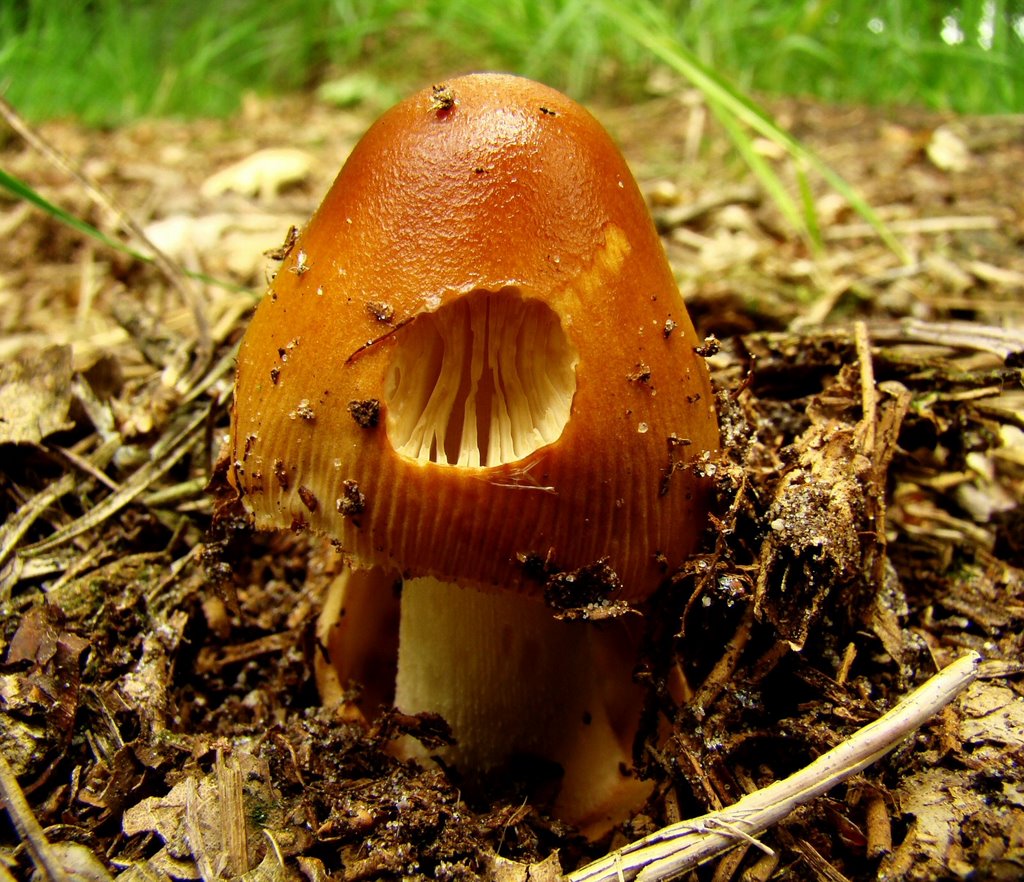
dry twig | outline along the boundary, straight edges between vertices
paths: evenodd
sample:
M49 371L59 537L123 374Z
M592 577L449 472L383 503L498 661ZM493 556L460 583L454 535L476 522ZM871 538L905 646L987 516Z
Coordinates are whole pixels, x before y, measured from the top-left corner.
M978 676L980 656L972 651L948 666L882 716L798 772L746 796L725 809L670 826L622 848L566 876L567 882L657 882L675 877L741 844L753 845L770 854L770 850L754 838L794 810L882 757L949 703Z
M13 770L5 757L0 753L0 799L39 873L50 882L68 882L68 876L60 860L52 851L50 844L26 799Z

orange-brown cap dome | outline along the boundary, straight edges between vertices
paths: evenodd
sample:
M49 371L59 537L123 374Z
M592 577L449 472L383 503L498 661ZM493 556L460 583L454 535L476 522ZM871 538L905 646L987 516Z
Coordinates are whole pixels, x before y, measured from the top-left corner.
M706 521L706 485L680 463L720 444L706 365L693 351L697 341L641 195L620 153L591 114L558 92L524 78L479 73L420 92L388 111L358 143L322 204L296 242L246 332L240 353L233 424L231 477L260 528L301 524L336 539L356 560L392 566L404 575L536 591L522 561L543 561L560 570L574 570L604 559L622 583L621 600L641 600L692 549Z

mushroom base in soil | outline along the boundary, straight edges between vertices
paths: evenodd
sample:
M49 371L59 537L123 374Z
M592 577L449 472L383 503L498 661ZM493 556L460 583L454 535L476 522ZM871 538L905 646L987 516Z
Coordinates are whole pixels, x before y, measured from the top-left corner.
M408 735L396 746L400 755L430 763L432 756L457 769L470 791L494 773L510 769L541 771L535 796L555 794L546 807L590 837L598 837L641 805L652 788L632 775L632 747L644 695L631 676L643 622L634 614L600 622L559 620L545 604L518 594L487 593L426 577L406 580L401 587L400 613L379 601L391 591L395 580L380 569L343 572L332 585L318 632L330 660L319 665L318 676L322 696L350 716L370 716L391 701L403 713L433 712L443 717L450 727L456 744L429 751ZM365 651L371 638L378 654L372 660ZM382 658L382 648L394 655ZM393 690L385 681L393 675Z

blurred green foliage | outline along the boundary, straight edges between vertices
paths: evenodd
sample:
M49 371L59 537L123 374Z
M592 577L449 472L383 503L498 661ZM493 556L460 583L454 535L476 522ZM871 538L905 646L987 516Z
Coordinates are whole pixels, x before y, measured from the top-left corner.
M641 94L653 73L668 68L635 33L623 30L619 16L626 15L654 30L647 36L670 43L742 90L818 96L830 101L910 104L967 112L1019 112L1024 110L1024 0L858 0L767 3L750 0L508 0L499 5L475 0L48 0L0 1L0 84L11 102L32 120L70 114L93 124L115 124L146 115L219 115L235 110L244 91L289 91L332 82L341 100L389 102L393 96L445 74L485 68L510 70L539 78L582 99L599 93L625 99Z

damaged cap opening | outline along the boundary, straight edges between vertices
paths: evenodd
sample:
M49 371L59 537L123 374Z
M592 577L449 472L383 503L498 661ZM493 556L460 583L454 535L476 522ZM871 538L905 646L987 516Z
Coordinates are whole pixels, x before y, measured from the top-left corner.
M418 461L469 467L491 467L518 460L559 438L568 421L575 391L578 356L566 336L556 313L542 301L523 297L517 289L507 287L498 291L476 290L412 321L400 334L386 378L387 433L396 452Z

